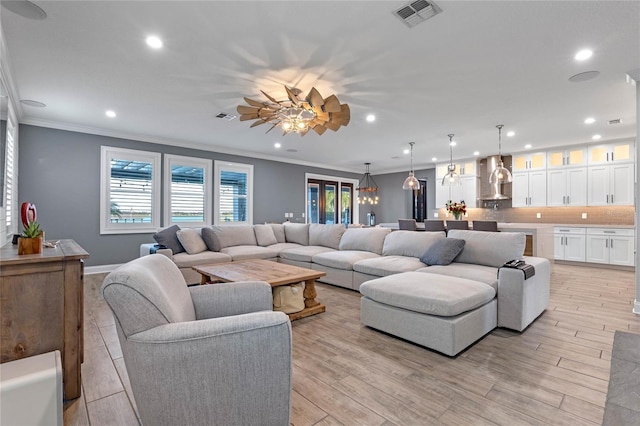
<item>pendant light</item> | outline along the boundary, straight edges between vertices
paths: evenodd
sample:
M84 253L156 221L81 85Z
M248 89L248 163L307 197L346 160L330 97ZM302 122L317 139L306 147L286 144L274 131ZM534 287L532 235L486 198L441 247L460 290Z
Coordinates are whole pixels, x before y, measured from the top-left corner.
M510 171L506 168L504 166L501 155L501 130L503 127L503 125L497 125L499 133L499 150L497 166L492 172L489 178L489 182L492 184L498 183L499 184L512 182L512 175Z
M455 164L453 164L452 155L452 147L456 144L452 140L454 134L449 134L448 136L450 141L449 145L450 147L450 162L448 166L448 170L447 174L443 177L442 182L443 186L447 185L451 186L456 185L460 185L461 183L459 175L455 171Z
M402 189L407 190L418 190L420 189L420 185L419 181L415 178L413 170L412 156L413 150L413 146L416 142L410 142L411 152L410 150L411 156L411 168L409 174L409 176L404 180Z
M356 189L358 192L358 204L369 204L373 205L378 204L379 199L378 192L378 186L373 178L370 173L369 169L370 163L365 163L366 169L365 173L360 180L357 188Z

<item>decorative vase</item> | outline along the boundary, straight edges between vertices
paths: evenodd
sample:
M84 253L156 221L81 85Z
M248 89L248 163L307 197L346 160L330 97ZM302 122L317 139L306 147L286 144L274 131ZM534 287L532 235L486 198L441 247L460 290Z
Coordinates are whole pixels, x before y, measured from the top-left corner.
M35 238L24 238L22 237L18 238L18 255L38 254L42 253L43 241L43 235Z
M456 220L460 220L462 216L462 213L458 212L453 212L454 219Z

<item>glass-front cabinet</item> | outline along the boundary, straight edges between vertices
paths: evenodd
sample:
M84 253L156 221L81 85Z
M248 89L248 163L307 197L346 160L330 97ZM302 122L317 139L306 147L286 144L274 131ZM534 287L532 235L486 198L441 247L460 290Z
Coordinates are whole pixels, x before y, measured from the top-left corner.
M602 144L590 146L588 151L588 161L590 165L599 164L625 162L634 162L634 146L633 142L620 142L616 143Z
M547 153L547 168L569 167L574 166L581 166L587 164L587 149L584 147L574 147L566 149L552 150Z
M546 168L546 152L538 152L536 153L528 153L514 154L512 158L512 172L535 170L542 170Z

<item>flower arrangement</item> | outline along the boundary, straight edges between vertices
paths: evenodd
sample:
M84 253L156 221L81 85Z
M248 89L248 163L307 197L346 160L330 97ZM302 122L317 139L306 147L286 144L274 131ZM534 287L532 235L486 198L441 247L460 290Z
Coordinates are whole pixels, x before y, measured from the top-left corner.
M446 208L448 212L452 213L455 219L458 220L466 213L466 205L463 199L459 202L455 202L455 203L451 200L449 200L446 204Z

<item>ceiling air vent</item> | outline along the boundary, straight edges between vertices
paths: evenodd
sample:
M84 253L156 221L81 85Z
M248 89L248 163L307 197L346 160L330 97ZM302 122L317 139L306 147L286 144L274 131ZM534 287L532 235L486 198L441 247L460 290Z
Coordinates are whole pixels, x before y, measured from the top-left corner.
M608 121L608 124L611 125L616 124L620 124L622 123L622 119L618 118L619 119L613 119Z
M394 14L398 17L410 28L434 16L442 11L435 3L424 0L418 0L407 4L394 12Z
M224 119L228 121L234 120L237 116L232 114L222 113L222 112L216 115L217 119L218 118Z

